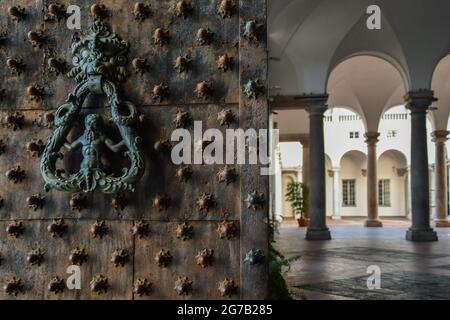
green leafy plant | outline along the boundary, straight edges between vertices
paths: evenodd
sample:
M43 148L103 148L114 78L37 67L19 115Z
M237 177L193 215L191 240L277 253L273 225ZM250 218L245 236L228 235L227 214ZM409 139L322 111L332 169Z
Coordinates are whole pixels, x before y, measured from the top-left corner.
M287 258L275 248L275 242L276 244L275 235L278 231L279 222L275 220L271 219L269 226L269 298L272 300L291 300L293 299L286 282L282 274L289 271L291 263L299 259L299 256Z
M309 191L308 187L304 184L300 182L292 182L287 185L286 201L290 202L292 207L294 211L295 217L297 219L305 219L308 211L309 203L308 199L309 197Z

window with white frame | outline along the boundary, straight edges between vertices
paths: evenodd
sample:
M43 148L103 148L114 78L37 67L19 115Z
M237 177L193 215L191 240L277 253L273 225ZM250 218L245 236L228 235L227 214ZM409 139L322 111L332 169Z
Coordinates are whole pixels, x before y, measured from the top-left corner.
M397 136L397 130L388 130L387 133L387 138L396 138Z
M347 179L342 181L343 183L343 191L342 195L343 195L342 203L344 207L349 207L356 206L355 193L355 182L357 182L353 179Z
M389 207L391 206L391 202L390 197L391 196L390 191L390 180L388 179L380 179L378 183L378 205L380 206Z

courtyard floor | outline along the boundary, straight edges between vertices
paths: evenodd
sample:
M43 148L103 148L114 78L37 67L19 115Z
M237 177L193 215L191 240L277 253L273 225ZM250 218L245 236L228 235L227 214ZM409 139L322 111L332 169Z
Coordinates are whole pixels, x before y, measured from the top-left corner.
M298 260L292 263L290 270L286 272L285 278L295 299L383 299L418 299L422 300L433 299L450 299L450 229L436 229L440 241L431 243L414 243L405 240L405 231L411 223L403 218L383 220L385 228L362 228L363 219L348 219L328 222L334 240L328 241L308 241L304 240L306 228L297 228L293 221L281 224L277 238L277 248L288 257L301 256ZM367 268L372 265L380 266L381 272L381 289L369 290L367 286Z

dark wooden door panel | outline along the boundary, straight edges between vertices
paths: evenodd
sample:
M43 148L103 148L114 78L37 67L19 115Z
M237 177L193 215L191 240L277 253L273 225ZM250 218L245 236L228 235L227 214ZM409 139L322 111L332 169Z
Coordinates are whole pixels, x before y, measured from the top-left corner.
M30 86L40 87L44 88L45 84L42 78L43 73L42 68L44 61L44 51L40 48L32 46L28 40L27 34L31 31L41 30L43 28L42 23L42 1L27 0L21 1L6 0L0 2L0 30L5 33L5 39L0 47L0 71L3 75L0 81L0 88L5 90L4 97L0 103L0 108L5 109L41 109L43 106L42 101L33 100L27 93L27 88ZM20 21L14 20L8 12L8 8L21 6L25 11L25 17ZM6 66L9 59L9 64L19 64L19 68L13 69Z
M194 121L201 121L203 131L216 128L225 136L227 129L266 129L268 124L267 87L267 57L265 35L266 5L264 0L232 1L232 15L223 17L217 13L222 0L206 0L186 1L193 6L185 15L177 15L176 6L183 1L142 1L151 9L143 19L135 18L135 2L111 0L95 1L3 0L0 4L0 30L6 36L0 42L0 193L0 209L0 299L194 299L267 298L267 259L257 264L243 262L253 248L267 258L267 237L268 179L260 173L261 165L237 164L201 164L175 165L163 147L177 127L185 127L191 134L191 151L208 144L194 138ZM76 86L76 82L67 76L74 58L70 47L74 39L83 38L97 19L130 45L126 65L129 75L124 83L120 84L121 99L133 102L139 113L139 121L133 125L133 134L141 137L141 148L147 169L133 192L115 195L93 192L80 195L53 190L46 192L40 170L41 153L49 137L56 130L51 118ZM103 95L91 94L85 101L79 116L67 138L69 142L76 140L85 130L84 121L88 114L99 114L105 122L104 132L115 142L120 141L120 135L111 117L111 105ZM87 250L87 261L81 265L81 290L65 290L57 294L49 291L48 284L55 275L67 280L70 253L77 247ZM64 10L73 3L81 8L81 30L68 30L65 17L57 19L49 13L49 5L56 3ZM83 157L80 151L67 151L63 147L60 151L63 157L56 166L70 175L79 171ZM120 153L102 151L101 160L108 173L121 171L130 161ZM108 278L108 290L100 295L91 291L91 281L97 274ZM2 287L14 276L21 279L24 289L15 296L7 293ZM53 237L48 231L48 225L62 218L67 229L61 237ZM41 248L45 254L41 265L31 265L27 258L31 251ZM6 228L16 220L24 226L24 233L17 238L8 235ZM155 259L162 249L170 251L171 260L166 267L160 267ZM123 249L129 256L123 267L114 265L112 255ZM254 209L247 200L256 192L267 202ZM133 226L141 220L149 229L149 234L140 238ZM17 21L9 12L13 6L24 8L27 15ZM169 33L162 46L156 42L155 32L158 28ZM101 19L93 15L93 4L103 5L106 10ZM107 226L105 237L94 237L92 227ZM184 55L189 60L187 70L181 70L176 60ZM198 85L205 81L210 92L203 98ZM259 86L255 95L246 91L251 80ZM225 110L233 115L232 121L222 121ZM180 178L180 170L187 166L190 175ZM203 249L203 255L213 257L209 264L208 257L197 263ZM235 172L224 180L223 169ZM188 230L188 236L180 236L180 228ZM189 120L180 122L179 114L184 114ZM29 41L29 36L41 40L34 44ZM13 71L8 65L24 67ZM197 36L201 28L206 37ZM55 60L60 68L55 70Z
M0 281L2 288L13 275L22 279L23 287L23 293L18 294L17 298L24 299L128 299L132 297L133 270L133 237L131 233L132 222L122 221L107 221L106 225L108 229L107 234L102 238L94 238L91 228L96 221L64 220L67 230L61 237L53 237L48 231L48 227L53 220L28 221L18 220L23 224L24 232L17 238L11 237L5 230L12 222L0 222L0 251L3 258L0 267L1 276ZM66 280L68 276L67 267L74 264L69 259L71 252L77 247L86 249L87 259L80 267L81 271L81 291L64 289L62 293L56 294L48 290L48 285L51 279L56 276ZM100 295L90 290L90 282L98 273L108 278L109 287L106 293ZM122 267L116 267L111 260L113 252L118 249L125 249L130 255L130 261ZM32 265L26 260L33 249L41 249L45 252L42 263L38 265ZM8 295L2 290L0 294L1 299L16 298Z
M152 295L139 297L135 294L135 298L163 299L178 299L182 298L189 299L223 299L218 290L218 283L228 278L234 281L237 289L239 285L239 243L238 232L235 238L228 240L219 238L217 234L217 222L204 222L196 221L187 223L188 227L192 227L191 238L186 240L180 239L179 226L184 223L180 221L176 223L156 222L151 223L151 235L147 238L135 240L136 253L135 258L135 278L146 278L153 283L152 288ZM180 277L187 277L192 283L192 290L189 295L179 295L174 289L176 280ZM198 265L198 255L203 249L213 250L211 265ZM155 259L162 250L169 251L172 258L166 267L159 266ZM232 294L233 298L238 298L238 289Z

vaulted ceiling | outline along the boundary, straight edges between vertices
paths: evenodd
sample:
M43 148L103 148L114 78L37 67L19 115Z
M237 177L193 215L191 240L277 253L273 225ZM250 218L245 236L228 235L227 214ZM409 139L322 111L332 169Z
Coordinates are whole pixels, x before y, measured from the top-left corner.
M327 91L331 95L328 102L330 106L341 106L351 108L361 116L368 132L378 132L379 120L386 109L403 103L403 97L406 93L401 76L397 69L392 65L384 60L373 56L358 56L341 62L332 72L329 77Z

